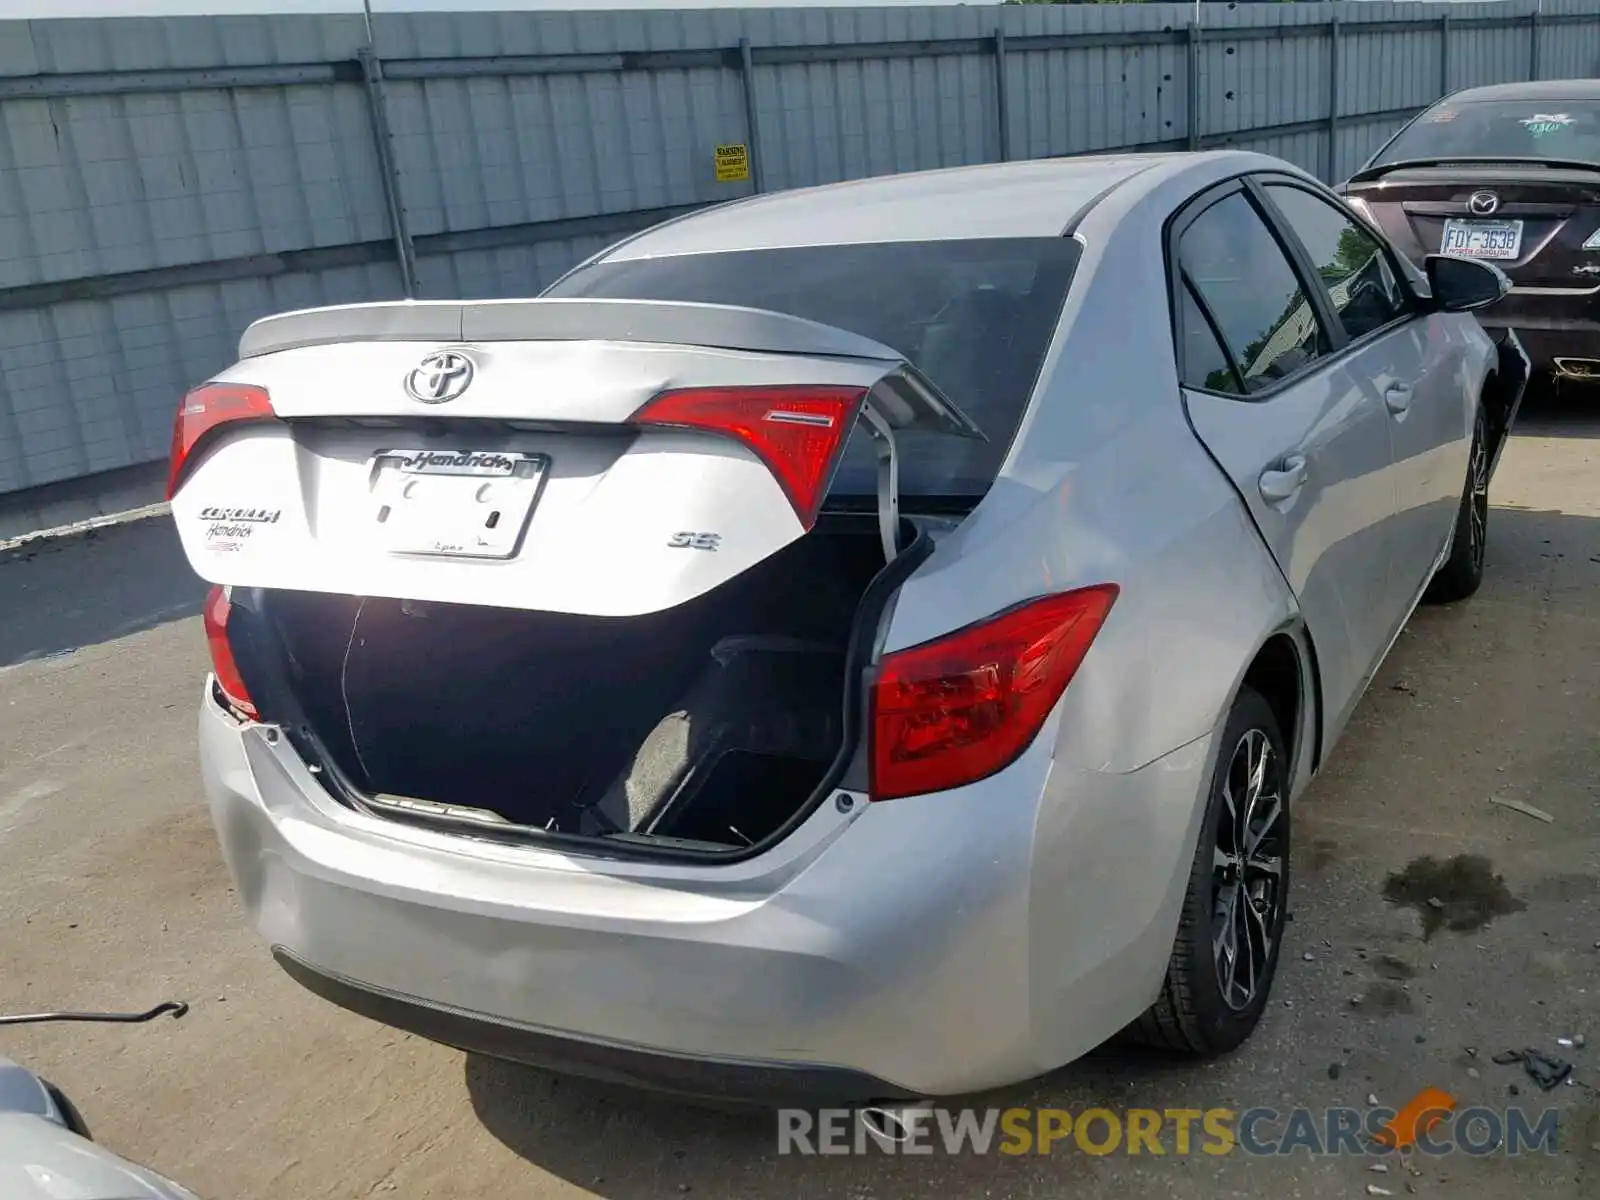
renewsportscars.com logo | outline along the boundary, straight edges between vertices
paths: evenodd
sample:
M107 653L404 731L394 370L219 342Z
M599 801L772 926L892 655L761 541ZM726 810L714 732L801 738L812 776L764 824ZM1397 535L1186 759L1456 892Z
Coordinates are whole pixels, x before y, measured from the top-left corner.
M1453 1097L1430 1087L1399 1110L1377 1106L1369 1108L1134 1109L1092 1108L1077 1112L1054 1108L955 1109L927 1106L861 1109L785 1109L778 1112L778 1153L788 1155L964 1155L1080 1153L1090 1155L1171 1156L1244 1154L1252 1156L1327 1155L1379 1156L1413 1151L1433 1157L1459 1153L1474 1156L1556 1153L1559 1109L1532 1114L1520 1108L1457 1107Z

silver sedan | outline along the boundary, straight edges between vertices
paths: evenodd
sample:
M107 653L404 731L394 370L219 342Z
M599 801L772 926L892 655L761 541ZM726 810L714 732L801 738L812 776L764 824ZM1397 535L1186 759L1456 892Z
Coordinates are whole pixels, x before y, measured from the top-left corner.
M1416 603L1470 597L1484 573L1489 481L1528 372L1514 335L1491 341L1472 314L1508 287L1492 265L1436 256L1417 269L1315 179L1272 157L1219 153L1051 160L887 177L747 199L667 223L605 249L532 300L361 305L272 316L245 333L238 362L185 397L174 438L173 513L194 568L215 585L205 611L215 670L203 693L200 736L208 802L243 903L286 971L337 1004L467 1050L688 1093L867 1101L965 1092L1045 1073L1124 1030L1198 1056L1234 1049L1259 1022L1284 944L1294 801L1324 761Z

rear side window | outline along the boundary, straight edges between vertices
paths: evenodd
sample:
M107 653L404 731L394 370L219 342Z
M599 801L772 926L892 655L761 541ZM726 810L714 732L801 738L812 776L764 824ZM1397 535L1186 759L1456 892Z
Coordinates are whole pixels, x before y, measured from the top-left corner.
M1299 187L1268 184L1264 190L1284 215L1284 220L1307 251L1348 337L1358 339L1404 316L1409 305L1380 243L1367 231L1329 202Z
M1069 238L888 243L753 250L599 263L586 267L547 290L547 296L715 303L776 311L844 329L892 347L927 374L984 432L987 442L914 432L896 435L902 452L901 491L906 495L966 497L982 494L992 483L1022 419L1069 287L1080 248ZM876 471L868 436L856 430L830 494L869 496L876 493Z
M1600 160L1600 104L1592 100L1474 101L1453 103L1447 99L1421 115L1378 154L1375 165L1431 158L1549 158L1589 162Z
M1179 289L1180 314L1179 319L1181 382L1185 387L1237 395L1241 389L1232 366L1210 323L1196 301L1191 283L1185 277Z
M1245 194L1237 192L1208 207L1184 230L1179 242L1180 267L1203 299L1242 372L1244 385L1250 393L1262 390L1299 371L1329 350L1328 338L1286 254Z

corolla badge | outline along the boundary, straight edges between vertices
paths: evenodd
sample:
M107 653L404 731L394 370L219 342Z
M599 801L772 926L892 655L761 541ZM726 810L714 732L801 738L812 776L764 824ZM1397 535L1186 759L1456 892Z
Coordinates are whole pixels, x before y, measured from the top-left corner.
M1467 202L1470 212L1476 215L1485 216L1490 215L1498 210L1500 203L1499 197L1492 191L1482 190L1470 195Z
M404 386L408 395L421 403L438 404L456 399L466 391L474 378L474 364L467 355L457 350L443 350L430 353L405 377Z

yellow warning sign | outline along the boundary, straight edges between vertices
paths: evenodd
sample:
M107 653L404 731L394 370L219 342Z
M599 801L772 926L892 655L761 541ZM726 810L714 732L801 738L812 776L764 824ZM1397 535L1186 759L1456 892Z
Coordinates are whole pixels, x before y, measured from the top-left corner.
M718 145L715 149L715 177L718 182L733 182L749 180L750 174L748 153L746 144Z

